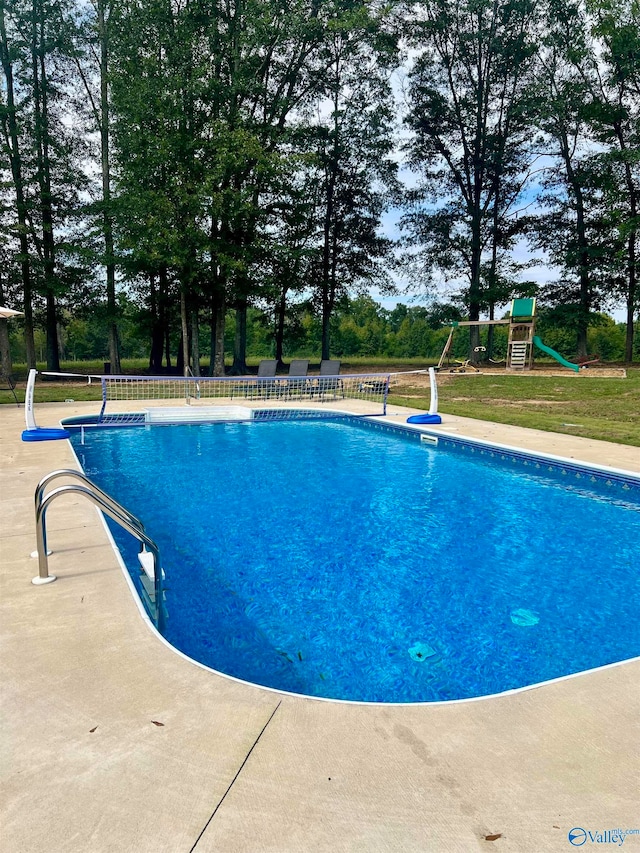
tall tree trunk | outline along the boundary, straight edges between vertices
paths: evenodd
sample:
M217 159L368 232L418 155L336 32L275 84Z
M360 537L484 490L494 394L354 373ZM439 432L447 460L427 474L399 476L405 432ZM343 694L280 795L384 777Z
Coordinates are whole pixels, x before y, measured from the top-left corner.
M21 156L16 113L12 64L10 58L4 15L5 1L0 0L0 48L3 71L5 76L7 105L2 118L3 127L8 144L10 162L14 188L18 221L18 238L20 251L19 256L24 303L26 360L28 369L35 369L36 363L32 301L32 286L28 239L27 209L25 199Z
M165 368L168 374L170 373L172 368L171 349L170 332L169 326L166 320L166 312L163 312L165 316L163 327L164 336L165 358Z
M321 358L327 361L330 357L330 330L329 328L331 313L328 300L323 292L322 322L321 341Z
M201 376L200 361L199 334L199 320L197 307L192 307L190 314L190 328L191 333L190 337L191 347L192 371L194 376Z
M636 241L634 232L629 236L628 243L629 269L629 275L626 299L626 323L625 346L625 361L630 364L633 359L633 355L635 332L635 321L636 311L635 307L637 284L635 277L636 271L632 265L631 259L635 254L635 245Z
M49 145L48 86L45 62L45 37L44 10L41 0L34 0L32 11L32 78L34 106L34 126L36 145L36 155L41 214L44 285L46 300L47 364L49 371L60 371L59 353L57 332L58 322L55 292L56 287L55 274L55 243L53 229L53 215L50 170Z
M493 325L489 325L487 329L487 341L485 357L488 360L493 358L494 340L494 331L495 327ZM492 301L489 306L489 319L491 320L495 319L495 306ZM478 361L482 361L481 353L479 353L477 359Z
M235 375L247 375L248 369L246 362L247 326L247 314L248 306L246 296L237 298L235 315L236 317L236 326L234 344L234 358L231 372Z
M579 293L579 306L577 326L577 355L582 356L587 356L587 334L592 300L589 261L589 252L586 222L586 212L583 192L579 176L573 168L571 147L565 134L561 131L561 153L565 168L568 186L573 197L576 215L576 224L575 229L578 263Z
M333 110L333 141L332 148L327 161L326 206L323 222L323 238L321 276L322 320L321 359L326 360L330 359L330 322L335 300L335 272L337 259L336 254L335 225L334 221L339 162L340 130L339 118L340 96L341 88L339 62L334 69Z
M180 344L178 350L176 362L176 371L177 375L183 376L188 374L188 365L185 364L185 348L183 344L183 335L181 334ZM169 373L171 371L168 369Z
M218 286L214 291L211 298L211 308L212 312L211 329L211 339L210 376L225 376L225 370L224 354L225 350L225 322L226 308L224 287Z
M225 339L226 299L226 275L221 271L218 260L218 243L222 228L217 218L212 215L210 230L211 264L210 269L212 284L210 295L211 318L210 351L210 375L221 377L225 375Z
M182 334L179 363L181 363L181 375L187 376L189 371L189 339L188 330L189 326L187 301L184 286L181 290L180 303L181 327L181 334Z
M481 280L480 276L482 256L481 233L481 218L477 210L472 219L472 233L470 282L469 297L469 321L479 320L481 307ZM471 361L475 360L476 354L475 349L480 343L480 326L469 326L469 351L468 356Z
M160 374L162 367L162 359L164 330L160 320L160 312L158 295L155 283L155 276L152 272L149 276L150 296L150 308L152 317L151 344L149 363L149 370L154 374Z
M625 182L629 200L629 220L632 224L627 241L627 272L626 307L625 361L631 363L633 359L633 350L635 327L634 322L638 266L636 250L637 241L638 221L639 193L635 183L629 159L629 152L626 146L622 127L618 121L615 125L616 136L624 159Z
M284 332L286 313L286 305L287 285L283 284L281 290L280 298L276 307L275 320L275 356L279 367L283 367L283 346Z
M579 252L579 270L580 292L579 309L577 333L577 355L582 356L587 356L587 337L591 304L591 290L588 247L586 231L584 203L581 187L576 185L577 218L576 223Z
M107 24L105 18L105 0L99 0L97 5L99 38L101 51L100 58L100 126L103 209L103 232L105 248L106 285L109 350L112 372L116 374L121 374L120 349L117 320L118 316L118 307L116 298L113 223L111 208L110 153L110 111L108 87L108 69L109 49Z

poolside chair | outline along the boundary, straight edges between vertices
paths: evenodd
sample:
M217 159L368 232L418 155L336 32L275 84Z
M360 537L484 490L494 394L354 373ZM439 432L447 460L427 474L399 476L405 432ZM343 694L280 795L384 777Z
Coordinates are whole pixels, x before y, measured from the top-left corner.
M257 395L265 399L274 395L277 389L277 384L275 380L269 381L271 378L276 376L277 360L272 359L261 360L258 367L258 380L256 384L252 389Z
M0 390L9 390L13 395L16 405L19 406L19 402L15 390L16 384L12 377L6 374L0 374Z
M339 378L340 360L321 360L320 371L315 391L324 400L327 394L332 394L334 400L340 392L344 398L344 388L342 380Z
M289 398L293 396L301 397L309 388L309 381L307 375L309 360L303 359L292 359L289 369L288 380L287 382L282 383L285 392L285 396Z
M258 367L258 377L274 377L276 374L277 364L277 360L273 359L267 360L261 360Z
M307 375L309 360L299 359L292 359L289 369L289 377L306 377Z

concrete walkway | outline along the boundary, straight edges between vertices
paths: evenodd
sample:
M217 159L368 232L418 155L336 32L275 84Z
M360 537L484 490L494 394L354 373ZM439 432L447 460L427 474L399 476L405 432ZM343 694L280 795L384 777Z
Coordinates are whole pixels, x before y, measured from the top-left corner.
M423 706L359 706L291 697L238 683L199 668L169 649L142 619L96 509L75 495L58 502L48 515L51 569L59 579L48 586L35 587L33 491L41 476L57 468L76 466L67 442L21 443L24 411L7 405L0 407L0 552L2 660L2 773L0 848L8 853L190 853L387 853L447 853L490 850L518 853L572 850L567 834L575 826L594 833L615 829L640 829L640 662L632 662L513 695L458 704ZM444 416L443 430L640 472L639 449ZM38 405L38 422L52 427L62 417L96 410L96 404ZM627 836L623 849L640 852L640 834ZM407 411L393 408L388 419L404 422Z

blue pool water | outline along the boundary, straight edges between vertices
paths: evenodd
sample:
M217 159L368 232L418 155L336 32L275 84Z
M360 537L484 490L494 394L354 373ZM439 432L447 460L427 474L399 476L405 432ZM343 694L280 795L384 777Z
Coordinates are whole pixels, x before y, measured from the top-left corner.
M141 519L160 547L166 576L167 640L187 655L217 670L256 683L312 696L382 702L413 702L458 699L498 693L640 655L640 594L638 547L640 540L640 486L631 479L598 477L579 469L452 441L433 447L410 437L350 420L160 426L86 431L85 445L74 435L75 449L88 476ZM138 578L137 543L117 528L113 531L134 579Z

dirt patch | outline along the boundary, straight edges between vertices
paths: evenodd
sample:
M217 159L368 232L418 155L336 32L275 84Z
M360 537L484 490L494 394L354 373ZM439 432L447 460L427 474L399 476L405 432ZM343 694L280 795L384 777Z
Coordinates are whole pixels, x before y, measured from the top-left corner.
M527 399L519 402L517 405L523 405L550 406L566 406L566 402L562 400L554 400L556 401L546 400ZM508 401L504 401L506 405L513 404Z
M525 399L517 401L505 399L492 398L492 404L502 407L516 407L520 408L524 405L545 406L565 406L566 402L561 400L555 401L547 400ZM476 398L465 396L449 397L450 402L477 402Z
M457 373L452 374L445 371L437 372L437 381L439 386L455 382L460 377L499 377L503 376L516 377L547 376L551 377L601 378L626 378L626 369L617 367L599 368L589 367L577 373L566 370L561 372L556 369L536 368L530 371L507 372L506 370L487 369L481 368L479 373L468 372L463 374ZM429 387L430 381L427 373L399 373L391 377L391 388L411 387L416 388Z

